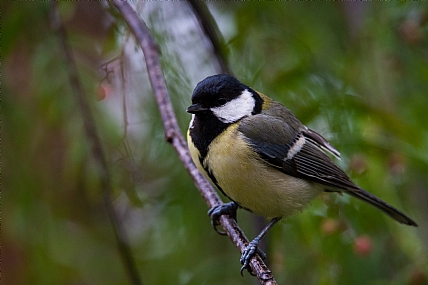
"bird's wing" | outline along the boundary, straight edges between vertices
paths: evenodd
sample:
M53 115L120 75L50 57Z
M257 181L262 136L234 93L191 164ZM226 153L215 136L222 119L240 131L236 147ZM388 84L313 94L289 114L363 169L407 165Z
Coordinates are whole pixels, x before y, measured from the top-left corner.
M333 191L341 189L346 190L359 190L360 188L353 183L340 167L336 165L324 151L323 148L328 150L338 156L338 151L331 147L323 137L315 132L305 128L296 129L281 120L271 116L260 114L254 116L248 117L242 120L238 129L244 136L247 141L261 157L266 162L284 173L292 176L309 180L325 185L327 190Z
M283 121L270 116L260 114L254 116L248 117L242 120L238 129L244 136L247 141L265 162L286 174L296 177L312 181L326 186L326 191L339 191L343 190L348 194L360 199L378 208L399 222L405 224L413 226L417 226L416 222L400 211L368 192L354 184L341 168L338 167L322 149L326 149L334 154L339 154L322 136L300 125L296 128L287 124Z

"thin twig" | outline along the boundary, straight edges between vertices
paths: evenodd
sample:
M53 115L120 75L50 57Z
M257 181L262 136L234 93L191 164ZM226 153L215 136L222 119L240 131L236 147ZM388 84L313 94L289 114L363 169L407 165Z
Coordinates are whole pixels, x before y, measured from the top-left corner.
M78 103L82 117L86 136L91 146L93 157L97 165L101 180L102 193L104 205L114 232L115 240L125 268L128 274L131 284L138 285L142 284L141 280L128 244L128 239L125 231L113 207L111 195L112 190L110 176L101 143L96 131L94 120L90 109L84 89L79 78L75 62L68 40L66 29L60 19L56 1L52 1L52 22L53 28L57 31L62 47L67 64L71 88Z
M202 30L211 43L213 48L213 52L219 64L222 73L226 73L232 75L232 71L227 63L227 59L224 53L224 40L214 19L212 15L206 5L205 1L190 0L189 3L192 8Z
M134 35L144 54L149 77L158 105L162 119L165 131L166 140L172 144L184 166L190 174L202 196L203 196L209 207L213 207L222 203L221 199L202 174L198 170L192 161L184 138L181 134L169 97L159 58L159 49L148 28L128 1L112 1L113 5L117 8ZM235 220L227 216L221 216L220 223L232 241L241 253L248 244L248 240L238 226ZM273 277L272 273L262 260L257 256L251 260L250 266L257 276L261 284L277 284Z

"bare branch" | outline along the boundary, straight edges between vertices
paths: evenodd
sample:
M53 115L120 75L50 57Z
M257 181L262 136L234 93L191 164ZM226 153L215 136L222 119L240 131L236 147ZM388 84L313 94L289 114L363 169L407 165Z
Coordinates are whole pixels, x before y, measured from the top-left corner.
M52 21L53 27L58 34L67 64L71 88L77 101L82 116L85 132L87 139L91 145L92 153L94 159L97 165L101 180L102 193L104 205L114 232L115 238L119 252L132 285L142 285L141 280L128 244L128 239L125 231L113 207L111 195L112 190L109 171L100 140L97 134L95 125L89 105L86 99L87 97L80 81L75 62L71 49L69 45L67 33L60 19L56 1L52 1Z
M162 119L165 131L166 140L172 144L182 162L194 181L202 196L203 196L209 207L213 207L222 203L221 199L202 174L198 170L192 161L184 138L181 134L169 97L159 58L160 57L158 47L148 28L128 1L113 1L113 5L117 8L133 33L145 56L147 69L149 77L158 105ZM232 241L241 253L248 244L248 240L238 226L235 220L227 216L221 216L220 223ZM250 265L259 280L263 284L277 284L273 277L272 273L259 256L252 259Z
M224 47L224 40L214 19L212 15L208 9L204 1L191 0L189 2L198 20L202 30L211 43L213 48L213 52L219 64L222 73L232 74L225 55L223 51Z

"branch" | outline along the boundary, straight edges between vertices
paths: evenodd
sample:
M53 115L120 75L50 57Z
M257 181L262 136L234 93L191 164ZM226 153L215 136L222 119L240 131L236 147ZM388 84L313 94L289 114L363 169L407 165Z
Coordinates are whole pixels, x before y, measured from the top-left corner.
M116 1L111 2L118 10L134 35L144 54L149 78L158 104L164 127L166 140L172 144L184 166L191 176L201 194L210 208L223 203L216 192L205 178L198 170L192 161L184 138L181 134L172 106L168 93L159 58L160 57L158 47L148 28L128 1ZM248 240L237 224L235 220L227 216L221 216L220 223L232 241L241 253L245 249L248 244ZM272 273L258 255L252 259L250 265L252 269L256 274L261 284L277 284L273 277Z
M213 52L219 64L222 73L232 74L223 51L224 44L224 40L214 19L212 15L208 9L205 2L194 0L189 1L192 8L202 30L211 43L213 48Z
M58 35L67 64L68 68L70 84L82 115L85 133L87 139L91 145L92 154L99 171L101 182L103 202L113 229L115 238L119 252L132 285L142 285L141 280L128 244L128 239L125 231L113 207L111 195L112 190L109 171L108 170L107 164L100 140L97 134L93 117L88 103L86 99L87 97L78 75L77 69L71 49L69 45L67 33L63 24L60 19L56 1L52 1L52 24Z

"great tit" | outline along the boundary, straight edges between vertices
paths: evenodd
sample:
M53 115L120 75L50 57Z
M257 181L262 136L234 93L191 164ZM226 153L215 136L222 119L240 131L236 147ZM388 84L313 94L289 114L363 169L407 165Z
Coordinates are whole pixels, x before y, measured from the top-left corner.
M197 84L192 95L192 105L186 109L192 116L187 135L188 145L193 160L199 170L207 176L218 189L232 201L209 210L214 228L219 224L219 215L228 214L236 219L236 209L240 207L269 219L269 223L255 239L243 251L240 261L242 265L241 274L243 269L251 270L248 264L255 253L262 253L258 248L259 241L280 219L299 212L313 199L323 191L345 193L358 198L376 207L400 223L412 226L417 226L416 222L400 211L353 183L343 170L335 164L326 152L340 158L340 153L319 134L303 125L290 110L278 102L247 86L230 75L219 74L208 77Z

